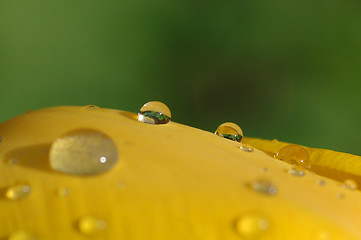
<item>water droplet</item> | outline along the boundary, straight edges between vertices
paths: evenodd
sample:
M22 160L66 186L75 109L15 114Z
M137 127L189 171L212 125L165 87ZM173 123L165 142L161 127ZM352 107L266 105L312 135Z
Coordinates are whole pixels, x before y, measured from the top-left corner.
M268 172L268 168L267 167L263 167L262 169L264 172Z
M166 124L171 121L171 112L167 106L163 103L158 101L152 101L143 105L140 110L138 114L138 121L149 124L157 124L155 125L162 124Z
M326 185L326 181L322 179L319 179L317 182L318 185L321 186L325 186Z
M269 228L269 221L265 217L260 214L256 214L252 213L253 214L247 214L240 217L238 219L236 223L236 229L237 231L243 238L248 239L255 239L260 237L260 235L264 234Z
M126 185L126 183L124 182L120 182L119 181L118 186L120 189L125 189Z
M100 232L106 228L106 223L104 220L94 216L88 216L81 218L78 223L78 228L81 233L85 235L93 235Z
M36 240L35 236L28 232L23 230L21 230L11 233L7 239L8 240Z
M19 163L19 159L17 158L10 158L4 161L6 164L18 164Z
M342 193L338 193L337 196L338 199L343 199L344 198L344 194Z
M215 134L224 138L229 139L233 141L241 142L241 140L243 136L243 132L242 130L237 124L229 122L227 122L220 125L215 132Z
M265 194L270 195L275 195L277 192L277 188L271 181L264 179L258 179L260 180L253 181L251 184L251 188L255 191Z
M244 151L249 152L253 152L254 150L253 146L252 146L248 144L242 144L240 148Z
M275 158L286 162L301 168L304 169L308 169L311 167L311 163L309 155L306 149L298 145L295 145L291 144L293 145L288 145L280 149L274 156Z
M56 193L57 193L58 196L62 197L66 197L70 195L71 191L69 188L66 188L62 187L58 189Z
M97 110L101 109L101 108L95 105L85 105L87 106L83 106L82 109L85 110Z
M6 197L11 200L19 200L24 198L30 194L31 190L30 186L26 184L19 184L12 186L7 189L6 193Z
M273 139L272 142L273 143L278 143L278 140L277 139Z
M304 169L297 167L293 167L289 169L288 172L291 175L301 177L305 175L305 173Z
M78 130L69 133L62 137L55 140L52 145L49 154L50 164L53 169L60 172L79 175L94 174L102 173L108 171L114 167L118 160L118 152L115 143L107 136L100 132L93 130Z
M351 190L356 190L357 188L358 187L356 182L352 179L346 179L344 182L343 187Z

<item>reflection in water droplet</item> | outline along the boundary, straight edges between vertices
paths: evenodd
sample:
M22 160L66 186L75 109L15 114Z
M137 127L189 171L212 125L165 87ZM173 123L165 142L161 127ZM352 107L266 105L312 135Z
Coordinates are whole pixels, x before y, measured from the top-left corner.
M155 125L162 124L166 124L171 121L171 112L167 106L163 103L158 101L152 101L143 105L140 110L138 114L138 121L149 124L157 124Z
M50 163L51 167L55 170L64 173L81 175L102 173L108 171L113 168L118 160L118 152L114 142L107 136L97 131L91 130L78 130L69 133L62 137L55 140L52 145L49 153Z
M78 223L78 228L81 233L85 235L93 235L100 232L106 228L106 223L104 220L97 217L91 216L87 216L82 218L81 218Z
M298 145L295 145L291 144L293 145L288 145L280 149L274 156L275 158L286 162L301 168L304 169L310 169L311 165L311 163L309 155L306 149Z
M277 192L277 188L271 181L264 179L258 179L260 180L253 181L251 184L251 188L255 191L265 194L270 195L275 195Z
M318 185L321 186L325 186L326 185L326 181L322 179L319 179L317 182Z
M241 142L243 136L243 132L242 130L237 124L229 122L227 122L220 125L215 132L215 134L224 138L229 139L233 141Z
M33 235L28 232L23 230L21 230L11 233L7 239L8 240L36 240L36 239Z
M30 194L31 190L30 186L26 184L19 184L12 186L7 189L6 193L6 197L11 200L19 200L24 198Z
M255 239L259 237L266 232L269 228L269 221L265 217L260 214L256 214L252 213L253 214L247 214L240 217L238 219L236 223L236 229L240 236L246 239Z
M66 197L70 195L71 191L69 188L66 188L62 187L58 189L56 193L57 193L58 196L62 197Z
M299 167L293 167L289 169L288 172L291 175L301 177L305 175L305 173L304 169L303 169Z
M351 190L356 190L357 188L358 187L356 182L352 179L346 179L344 182L343 187Z
M100 110L101 108L95 105L85 105L87 106L83 106L82 109L85 110Z
M253 152L254 150L253 146L252 146L248 144L242 144L240 148L244 151L249 152Z

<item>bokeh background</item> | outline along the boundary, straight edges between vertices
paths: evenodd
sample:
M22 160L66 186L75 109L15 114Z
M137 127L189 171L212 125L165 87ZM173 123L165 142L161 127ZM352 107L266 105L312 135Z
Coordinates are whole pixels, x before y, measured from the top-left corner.
M180 0L88 1L5 0L0 2L0 118L1 122L30 110L59 105L85 105L89 104L135 112L148 100L160 100L167 104L172 111L174 121L213 132L219 124L229 120L239 124L247 136L286 141L314 147L327 148L361 155L361 2L356 0L322 0L196 1Z

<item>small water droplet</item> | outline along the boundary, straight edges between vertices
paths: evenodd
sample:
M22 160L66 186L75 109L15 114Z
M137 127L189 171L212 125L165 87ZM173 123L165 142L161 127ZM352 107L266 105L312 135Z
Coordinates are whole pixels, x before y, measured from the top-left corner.
M338 193L337 196L338 199L343 199L344 198L344 194L342 193Z
M4 161L6 164L18 164L19 163L19 159L17 158L10 158Z
M126 183L124 182L120 182L119 181L118 186L120 189L125 189L126 185Z
M252 146L248 144L242 144L240 148L244 151L249 152L253 152L254 150L253 146Z
M318 185L321 186L325 186L326 185L326 181L323 179L319 179L317 182Z
M288 172L291 175L301 177L305 175L305 173L304 169L303 169L299 167L293 167L289 169Z
M81 218L78 223L78 228L81 233L85 235L92 235L96 234L100 232L106 228L106 223L103 219L93 216L87 216L82 218Z
M251 188L255 191L265 194L270 195L275 195L277 192L277 188L270 180L262 179L258 179L260 180L253 181L251 184Z
M31 187L29 185L25 184L18 184L13 186L12 186L7 189L6 193L6 197L11 200L19 200L24 198L29 195L31 191Z
M35 236L32 234L28 232L23 230L18 230L20 231L16 231L12 233L11 233L7 239L8 240L36 240Z
M304 169L310 169L311 165L311 161L308 153L307 150L302 147L298 145L291 144L284 147L279 150L274 156L275 158L291 164L301 168Z
M347 189L354 190L358 189L356 188L358 187L356 182L352 179L346 179L344 182L343 187Z
M149 124L156 124L154 125L162 124L166 124L171 121L171 112L168 107L164 103L157 101L152 101L143 105L140 110L138 114L138 121Z
M278 140L277 139L273 139L272 142L273 143L278 143Z
M229 122L227 122L220 125L215 132L215 134L224 138L229 139L233 141L241 142L243 136L243 132L242 130L237 124Z
M87 106L83 106L82 109L85 110L100 110L101 108L95 105L85 105Z
M78 130L69 133L62 137L55 140L51 146L50 153L49 151L50 164L53 169L60 172L79 175L94 174L102 173L108 171L114 167L118 160L118 152L115 143L107 136L100 132L93 130Z
M268 168L267 167L263 167L262 169L264 172L268 172Z
M62 197L66 197L70 195L71 191L69 188L62 187L58 189L56 193L57 193L58 196Z
M241 236L246 239L257 239L269 229L269 222L267 218L266 218L260 214L250 213L251 214L246 214L239 217L236 223L236 229L237 231L240 235Z

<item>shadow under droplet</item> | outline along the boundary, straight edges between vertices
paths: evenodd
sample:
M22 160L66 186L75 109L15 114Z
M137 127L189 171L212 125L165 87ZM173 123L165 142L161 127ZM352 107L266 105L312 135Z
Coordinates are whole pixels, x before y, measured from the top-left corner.
M9 152L5 155L5 163L28 168L36 169L43 171L53 171L50 166L49 157L49 151L51 144L42 144L38 145L34 145L20 148L13 150Z

